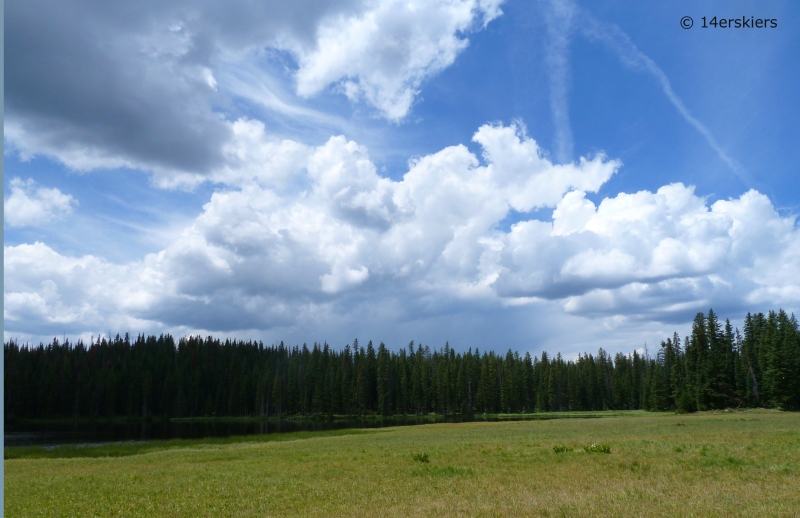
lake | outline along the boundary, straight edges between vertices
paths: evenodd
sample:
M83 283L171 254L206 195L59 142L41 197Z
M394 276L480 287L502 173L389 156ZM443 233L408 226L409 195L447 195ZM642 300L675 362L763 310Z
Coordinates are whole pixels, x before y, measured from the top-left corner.
M329 419L323 418L305 418L273 420L251 420L237 419L138 421L71 421L13 422L5 423L4 446L25 446L36 445L51 446L63 444L97 444L126 441L143 441L177 439L192 439L306 431L319 431L350 428L374 428L452 422L487 421L560 418L551 414L545 415L529 414L517 416L485 416L478 414L472 416L466 415L444 416L436 415Z

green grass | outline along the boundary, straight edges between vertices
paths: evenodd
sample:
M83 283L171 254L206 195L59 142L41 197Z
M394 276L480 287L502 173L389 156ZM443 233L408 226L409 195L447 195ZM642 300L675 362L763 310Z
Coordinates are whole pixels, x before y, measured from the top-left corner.
M800 505L800 414L768 411L684 415L629 413L606 419L571 419L460 423L390 428L360 432L342 431L265 436L209 441L162 443L121 456L5 459L5 516L440 516L796 516ZM609 454L586 453L584 446L608 446Z

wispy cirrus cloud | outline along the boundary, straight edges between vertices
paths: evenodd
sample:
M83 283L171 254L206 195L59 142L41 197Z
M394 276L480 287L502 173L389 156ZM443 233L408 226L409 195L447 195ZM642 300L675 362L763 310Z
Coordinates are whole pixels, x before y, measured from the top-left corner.
M704 139L722 161L742 180L745 185L752 185L752 181L747 172L719 143L707 126L694 116L674 89L666 73L648 56L638 49L629 36L616 25L602 22L593 17L587 10L580 9L580 25L582 34L591 40L602 43L615 53L623 65L633 70L646 72L656 80L667 98L684 120L692 126Z
M570 41L574 33L573 20L577 11L573 3L556 0L551 0L543 4L547 29L546 56L547 73L550 81L550 101L551 111L555 128L555 156L560 163L567 163L572 160L574 146L569 116L570 68Z
M752 185L751 175L728 152L718 141L709 128L693 115L680 96L676 93L668 76L652 59L640 50L626 33L616 25L599 20L587 9L580 6L572 0L547 0L543 5L547 30L546 57L547 70L550 81L551 110L555 129L555 155L560 162L571 161L573 142L569 113L570 71L569 47L572 36L581 35L591 41L602 44L612 51L626 68L646 73L654 78L667 98L684 120L698 132L721 160L747 185Z

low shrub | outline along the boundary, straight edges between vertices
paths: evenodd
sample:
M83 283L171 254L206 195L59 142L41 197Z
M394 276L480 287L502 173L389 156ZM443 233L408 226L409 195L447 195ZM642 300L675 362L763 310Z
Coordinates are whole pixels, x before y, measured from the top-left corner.
M429 463L429 458L428 454L423 452L424 453L414 453L413 456L414 461L419 462L425 463Z
M611 452L610 446L602 444L597 444L593 443L590 445L582 447L586 453L603 453L610 454Z
M554 446L552 450L556 453L568 453L573 452L573 448L565 445L560 445L562 446Z

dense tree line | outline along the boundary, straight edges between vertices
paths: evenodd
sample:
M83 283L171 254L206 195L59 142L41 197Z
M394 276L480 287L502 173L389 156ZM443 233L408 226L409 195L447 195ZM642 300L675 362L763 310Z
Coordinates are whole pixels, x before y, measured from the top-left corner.
M383 344L362 346L357 340L340 350L321 344L288 347L282 344L267 346L260 342L191 337L174 340L170 335L104 338L88 343L53 342L32 347L12 341L5 344L5 418L173 417L365 414L476 413L601 410L605 409L700 410L738 406L763 406L800 409L800 333L796 319L782 311L746 316L742 335L712 311L696 315L690 336L681 341L677 333L663 342L654 357L633 352L612 357L601 349L596 355L585 354L572 361L542 353L540 357L480 350L457 353L448 345L437 350L410 343L406 349L391 351Z

